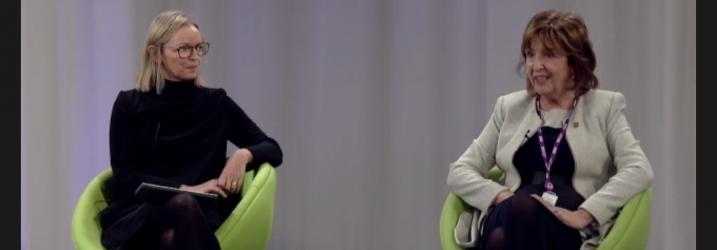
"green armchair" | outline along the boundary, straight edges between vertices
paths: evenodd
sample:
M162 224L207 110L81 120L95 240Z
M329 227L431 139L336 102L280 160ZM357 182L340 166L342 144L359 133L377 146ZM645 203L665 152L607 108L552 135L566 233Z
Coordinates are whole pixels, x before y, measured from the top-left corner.
M598 250L623 250L646 249L650 226L651 202L652 191L649 187L647 190L637 194L630 199L622 209L612 228L599 245ZM454 240L454 228L462 211L470 209L471 207L454 194L450 192L445 200L441 212L439 229L441 246L443 250L463 250ZM502 172L497 168L493 168L489 173L489 178L498 181L504 177Z
M268 243L272 227L276 188L276 175L273 167L267 163L263 163L255 174L251 171L246 173L242 186L242 199L223 224L216 230L215 234L219 241L222 249L265 249ZM78 200L72 219L72 232L74 247L79 250L88 249L105 249L101 244L101 230L98 219L99 212L107 206L102 190L103 185L112 175L111 169L106 169L96 176L88 185Z

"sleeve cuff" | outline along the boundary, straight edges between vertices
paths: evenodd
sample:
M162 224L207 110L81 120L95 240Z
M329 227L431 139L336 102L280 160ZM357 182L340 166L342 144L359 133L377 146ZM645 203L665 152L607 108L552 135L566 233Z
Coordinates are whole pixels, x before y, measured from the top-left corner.
M486 211L492 206L494 201L499 193L505 191L509 191L509 189L508 188L497 183L492 181L490 181L490 183L485 188L484 192L483 199L478 198L478 206L477 208L482 211Z
M582 208L589 212L595 219L598 224L602 225L610 220L614 213L611 212L606 208L597 204L598 201L588 199L579 207Z

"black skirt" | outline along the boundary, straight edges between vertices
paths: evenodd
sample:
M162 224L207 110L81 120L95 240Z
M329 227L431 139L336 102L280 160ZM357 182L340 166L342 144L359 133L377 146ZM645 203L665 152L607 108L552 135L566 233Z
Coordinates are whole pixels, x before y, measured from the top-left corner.
M161 203L165 200L153 200L149 201L131 200L111 201L106 208L100 212L99 219L102 230L102 244L108 249L138 249L138 246L130 247L136 242L159 242L159 235L150 232L154 232L155 226L147 222L149 217L162 212ZM204 199L197 199L204 215L207 219L207 222L212 230L218 229L237 205L241 199L241 194L233 194L215 201ZM156 247L149 245L146 249L156 249Z

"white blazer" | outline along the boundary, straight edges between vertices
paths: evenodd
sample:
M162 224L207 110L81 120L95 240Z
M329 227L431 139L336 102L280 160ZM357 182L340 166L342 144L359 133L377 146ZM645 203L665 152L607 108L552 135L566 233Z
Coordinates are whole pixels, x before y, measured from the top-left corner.
M618 210L634 195L648 188L653 178L653 171L638 141L634 137L623 112L626 106L624 97L621 93L595 89L589 91L580 97L565 137L575 160L575 172L572 180L574 188L586 199L579 207L591 212L599 226L600 235L584 241L582 249L594 248L604 236L613 223ZM524 90L511 93L498 98L492 115L481 133L455 162L451 164L447 180L448 189L470 205L482 211L488 211L498 193L505 190L516 191L520 185L521 179L517 170L513 164L513 156L521 145L526 142L526 136L531 137L541 125L541 118L536 114L535 98ZM503 183L497 183L485 177L494 165L507 173ZM487 213L481 213L481 218L476 222L481 225Z

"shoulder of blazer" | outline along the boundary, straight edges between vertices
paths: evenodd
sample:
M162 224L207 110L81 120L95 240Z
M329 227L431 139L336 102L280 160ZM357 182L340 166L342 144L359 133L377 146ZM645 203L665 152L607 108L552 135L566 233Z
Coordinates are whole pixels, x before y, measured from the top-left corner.
M600 89L593 89L584 94L582 98L584 99L584 106L591 112L586 112L592 114L598 113L609 112L614 109L618 109L623 107L615 107L615 105L624 105L624 95L619 92Z
M619 96L624 96L619 92L601 89L593 89L584 94L582 98L584 98L593 102L605 102Z
M521 109L525 109L534 97L530 96L526 90L522 90L520 91L516 91L499 97L499 99L502 99L502 104L501 108L505 110L513 110L517 108Z
M593 89L585 93L581 98L584 106L588 108L591 111L597 111L601 110L605 112L609 111L613 105L624 102L624 96L619 92L600 89ZM499 97L499 102L502 98L501 106L500 108L505 111L524 110L531 108L533 96L530 96L526 90L522 90L520 91L516 91Z

